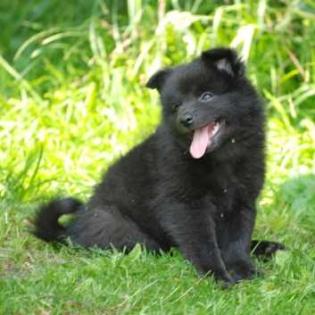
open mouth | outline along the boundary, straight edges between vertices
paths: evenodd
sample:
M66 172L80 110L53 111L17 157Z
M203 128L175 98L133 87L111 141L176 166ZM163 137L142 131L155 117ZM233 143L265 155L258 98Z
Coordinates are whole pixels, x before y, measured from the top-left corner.
M200 159L206 152L206 151L210 149L214 146L215 142L215 139L223 127L225 121L221 121L217 120L219 121L212 122L202 127L195 129L193 134L193 138L190 147L190 153L192 157L196 159Z

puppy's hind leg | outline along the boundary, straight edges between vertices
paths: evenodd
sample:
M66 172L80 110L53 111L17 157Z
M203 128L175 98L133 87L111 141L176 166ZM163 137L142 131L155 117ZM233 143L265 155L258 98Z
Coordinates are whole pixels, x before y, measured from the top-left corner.
M251 253L255 256L265 261L269 260L270 259L274 256L277 251L281 250L285 250L286 248L283 244L276 242L264 240L252 240L250 245L251 249Z
M115 207L105 207L103 208L85 210L78 214L75 220L67 229L67 234L74 243L86 247L98 247L104 249L114 248L118 250L123 250L127 252L131 250L138 243L150 251L159 252L161 248L157 241L156 241L140 229L138 225L130 219L121 215L121 214Z

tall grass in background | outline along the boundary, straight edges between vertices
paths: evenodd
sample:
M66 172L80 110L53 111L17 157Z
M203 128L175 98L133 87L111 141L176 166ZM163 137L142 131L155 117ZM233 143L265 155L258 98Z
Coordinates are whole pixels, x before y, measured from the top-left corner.
M2 26L1 33L1 55L0 59L2 142L3 174L8 168L7 163L16 165L18 171L26 158L42 147L44 168L40 172L45 178L57 176L59 181L72 182L79 172L80 183L86 177L83 186L89 187L96 167L101 168L122 152L148 134L157 122L156 95L145 90L143 86L148 76L161 67L188 61L205 49L220 45L228 45L237 48L248 64L251 77L268 102L269 113L278 119L271 121L271 133L275 139L276 156L272 157L274 164L280 164L280 171L294 166L294 171L304 165L308 170L315 166L311 158L301 164L302 156L312 154L315 129L313 120L315 116L314 97L314 61L315 7L313 1L144 1L139 0L121 1L77 1L71 0L66 2L38 0L24 2L3 0L0 5ZM274 132L280 133L288 139L284 145L278 142L282 137L274 136ZM75 143L81 150L68 150Z
M261 201L256 234L265 238L276 234L277 238L299 248L314 239L315 223L315 2L311 0L252 1L248 0L223 1L179 0L136 0L122 1L100 0L29 0L0 0L0 247L5 249L0 255L8 265L19 266L30 258L23 255L25 244L32 247L34 241L26 231L36 203L56 195L72 194L86 199L103 170L118 157L153 131L159 120L158 94L144 88L146 80L157 69L191 60L203 50L217 46L231 46L237 49L247 64L249 75L266 101L268 116L268 166L267 183ZM279 263L286 266L288 260Z
M315 6L313 1L152 1L147 0L113 1L77 1L71 0L66 2L38 0L26 2L3 0L0 5L1 37L0 75L1 153L1 201L30 201L47 194L69 191L85 196L101 171L113 160L150 133L158 122L159 112L156 93L147 91L144 87L145 82L152 73L161 67L188 61L205 49L217 46L228 45L236 48L247 63L250 76L267 101L269 118L269 169L268 178L271 184L279 184L289 177L314 171L315 109L315 69Z

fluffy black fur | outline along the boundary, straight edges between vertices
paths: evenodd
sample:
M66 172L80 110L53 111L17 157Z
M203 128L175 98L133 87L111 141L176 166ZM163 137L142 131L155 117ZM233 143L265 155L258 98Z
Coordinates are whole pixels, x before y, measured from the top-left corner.
M250 250L259 255L270 255L283 247L279 243L251 241L256 215L256 200L263 186L265 169L264 158L265 137L264 126L265 120L263 104L250 82L246 79L244 66L232 49L220 48L204 52L199 58L187 64L157 72L147 83L147 87L159 90L163 110L162 121L155 133L111 166L85 207L77 200L70 198L53 201L42 207L37 217L35 235L47 241L61 241L69 237L72 242L86 247L97 246L105 249L113 247L129 251L138 243L153 251L167 251L172 247L178 247L184 256L203 274L211 273L216 279L230 283L252 277L256 271L250 257ZM209 124L221 126L218 132L209 142L206 151L201 157L193 158L189 151L195 130ZM75 212L75 219L69 226L63 226L58 223L58 217L63 214Z

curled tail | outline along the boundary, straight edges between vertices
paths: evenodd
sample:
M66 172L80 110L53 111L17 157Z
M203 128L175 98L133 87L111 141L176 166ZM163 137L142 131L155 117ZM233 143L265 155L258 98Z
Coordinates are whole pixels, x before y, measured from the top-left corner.
M74 198L65 198L63 199L58 199L50 201L49 203L44 205L40 208L35 221L35 229L33 232L35 236L48 242L57 241L61 241L66 236L65 233L66 228L58 222L59 217L65 214L70 214L75 212L79 210L83 206L82 202Z

